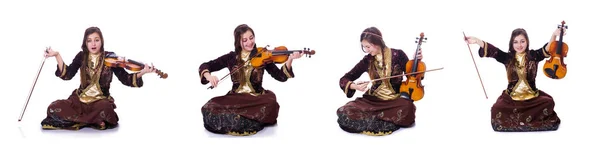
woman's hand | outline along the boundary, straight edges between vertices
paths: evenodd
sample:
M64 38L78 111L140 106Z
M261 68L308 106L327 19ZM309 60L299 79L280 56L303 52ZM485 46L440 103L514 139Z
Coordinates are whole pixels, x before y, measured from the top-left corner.
M484 45L484 42L481 40L475 37L469 36L470 37L466 37L465 42L468 44L477 44L481 47L485 46Z
M143 76L144 74L149 73L156 72L156 70L154 66L153 67L153 63L152 65L145 64L144 68L138 73L138 78Z
M423 60L422 49L420 48L417 54L417 59L421 60L422 58Z
M216 87L219 81L219 80L216 76L212 76L210 73L206 72L203 76L208 80L212 87Z
M59 52L52 50L49 46L44 52L44 56L47 58L51 57L55 57L55 56L59 55Z
M560 28L558 28L554 31L553 36L559 36L560 34L561 29L562 28L563 31L563 36L567 35L566 34L566 29L563 27L562 27Z
M364 92L366 91L369 83L367 82L369 81L362 81L364 82L360 82L351 84L350 88L351 86L351 90L352 89L358 90Z

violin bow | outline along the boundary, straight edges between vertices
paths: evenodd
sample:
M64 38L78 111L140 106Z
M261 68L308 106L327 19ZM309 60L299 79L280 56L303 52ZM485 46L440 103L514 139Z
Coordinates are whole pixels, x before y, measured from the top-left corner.
M442 66L441 68L437 68L423 71L419 72L415 72L402 74L393 76L387 77L365 81L357 83L357 84L361 85L360 84L368 83L376 81L380 81L381 80L393 78L400 77L408 75L412 75L422 73L433 71L440 70L444 68Z
M31 97L33 91L38 79L42 69L43 69L44 64L46 59L45 55L38 70L38 72L34 80L32 88L31 88L26 100L26 102L23 108L19 118L18 120L19 122L21 121L23 117ZM45 52L48 53L48 47ZM65 70L67 69L62 69Z
M479 78L484 94L487 100L488 98L486 91L484 87L484 85L481 78L476 64L474 60L474 56L473 55L469 44L467 43L468 48L471 55L472 59L473 62ZM465 34L463 30L464 41L465 40L466 42L467 38Z
M258 52L252 56L242 64L242 66L240 66L235 69L233 69L235 70L231 72L221 78L217 83L217 85L223 80L233 73L237 72L237 71L250 61L252 60L252 58L256 56L260 53L262 52ZM214 87L215 86L211 86L206 89L213 89ZM266 45L265 48L270 47L270 45ZM201 76L203 76L202 74Z

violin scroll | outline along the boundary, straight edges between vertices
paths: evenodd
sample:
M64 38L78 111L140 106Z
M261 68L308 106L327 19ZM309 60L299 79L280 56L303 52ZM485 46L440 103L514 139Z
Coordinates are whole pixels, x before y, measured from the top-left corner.
M426 43L427 38L423 36L425 35L424 34L422 31L419 36L421 37L416 37L415 43L419 43L417 44L422 43Z

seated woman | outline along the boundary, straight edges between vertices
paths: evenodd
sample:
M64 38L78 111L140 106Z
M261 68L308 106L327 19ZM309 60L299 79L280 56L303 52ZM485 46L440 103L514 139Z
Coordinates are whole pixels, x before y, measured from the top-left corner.
M375 81L371 87L367 88L368 83L354 83L364 72L368 73L371 80L391 76L404 74L406 70L405 65L409 60L406 54L402 50L389 48L384 43L381 32L376 27L371 27L364 30L361 34L360 39L364 52L368 53L362 59L353 69L345 74L339 81L339 85L349 99L351 98L357 90L365 92L363 96L349 102L337 110L338 122L339 126L345 131L352 133L360 133L368 135L388 135L402 127L408 127L414 124L415 118L416 107L408 96L401 95L399 91L403 77L392 78L381 81ZM419 48L418 59L422 59L421 52Z
M255 35L253 30L247 24L241 24L235 28L234 33L235 43L234 41L235 50L213 60L201 64L199 68L199 74L201 78L201 83L206 84L210 83L212 87L216 87L220 79L210 74L212 72L218 71L224 68L228 68L230 72L239 69L231 74L231 79L233 83L232 89L225 95L212 98L202 107L204 126L208 131L219 134L224 134L245 136L255 134L266 126L272 125L276 124L279 110L279 105L273 92L262 87L263 74L265 70L275 79L283 83L294 76L292 69L292 60L302 56L297 52L293 53L280 69L273 63L268 63L259 68L254 68L248 60L257 53L257 48L255 44Z
M537 88L535 80L537 75L538 63L546 58L550 57L547 44L537 50L529 49L529 37L524 29L519 28L512 31L509 46L509 52L504 52L493 45L483 41L475 37L467 37L465 41L469 44L476 44L480 46L479 53L479 57L484 57L493 58L504 65L506 69L508 81L508 85L491 108L491 124L494 131L511 132L538 131L546 131L557 130L561 121L554 110L555 103L551 96ZM560 34L560 27L552 35L550 41L551 42L556 40L556 36Z
M56 100L49 105L47 111L47 116L41 123L43 129L62 129L77 130L83 127L89 126L101 130L113 128L117 126L119 119L115 111L116 106L112 97L109 91L114 73L122 84L132 87L143 87L142 76L147 73L156 72L156 68L146 65L139 73L128 73L124 68L118 67L109 67L104 64L104 57L115 54L112 52L104 51L104 41L101 30L96 27L91 27L85 30L82 46L82 50L76 55L71 64L67 66L58 52L51 49L46 50L46 57L55 57L58 63L55 75L64 80L71 80L79 70L81 71L80 76L81 83L79 87L72 92L68 99Z

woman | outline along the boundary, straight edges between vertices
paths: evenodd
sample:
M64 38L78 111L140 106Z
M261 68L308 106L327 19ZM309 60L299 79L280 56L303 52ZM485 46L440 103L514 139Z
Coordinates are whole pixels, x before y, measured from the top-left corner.
M75 57L70 65L66 65L58 51L47 49L45 55L47 57L55 57L57 61L57 68L55 75L64 80L71 80L79 70L81 71L80 76L81 83L79 87L73 91L68 99L57 100L51 103L47 110L47 116L41 123L43 129L62 129L77 130L88 126L97 129L103 130L117 127L118 117L114 110L116 106L112 97L109 91L112 78L114 73L117 77L124 85L132 87L142 87L143 83L141 76L147 73L155 72L154 68L147 65L140 72L129 74L124 68L116 67L109 67L104 65L104 58L110 55L114 55L113 52L104 51L104 41L102 33L98 27L90 27L85 30L82 46L82 50Z
M201 109L203 116L204 126L208 131L219 134L240 135L245 136L255 134L266 126L270 125L274 125L277 121L279 105L273 92L262 87L262 83L263 75L265 70L275 79L283 83L294 76L292 69L292 61L301 56L298 52L291 54L283 66L279 69L275 64L271 63L266 64L259 68L253 68L248 60L257 53L257 48L255 44L255 35L253 29L245 24L241 24L234 29L234 43L235 51L232 51L213 60L201 64L199 68L199 74L201 78L201 83L206 84L210 83L212 87L216 87L220 79L210 73L226 68L231 72L239 68L241 68L231 74L231 79L233 83L232 89L225 95L212 98Z
M368 135L388 135L402 127L410 127L415 121L415 116L416 108L409 96L401 95L399 91L403 77L392 78L380 81L375 81L371 87L367 89L368 83L354 83L363 73L367 72L372 80L391 76L404 74L406 72L405 65L409 60L403 50L388 48L383 40L381 32L376 27L369 27L362 32L360 39L362 46L364 52L368 53L354 68L343 76L340 80L339 85L349 99L351 98L357 90L365 92L362 97L359 97L343 106L337 110L338 119L338 123L342 130L352 133L360 133ZM417 59L422 59L421 51L419 50Z
M465 41L469 44L476 44L480 46L479 52L479 56L493 58L504 65L506 69L508 81L508 87L502 93L494 104L491 109L491 123L492 127L495 131L510 132L537 131L546 131L557 130L561 121L554 110L555 104L552 97L536 87L535 79L537 74L538 63L546 58L550 57L548 43L539 49L529 49L529 37L524 29L518 28L513 31L510 40L508 53L501 50L489 43L483 41L475 37L467 37ZM556 36L560 34L560 27L552 35L549 43L556 41Z

